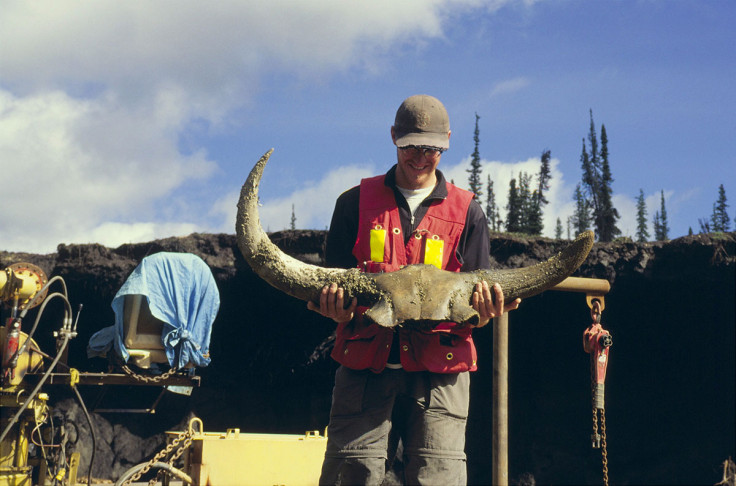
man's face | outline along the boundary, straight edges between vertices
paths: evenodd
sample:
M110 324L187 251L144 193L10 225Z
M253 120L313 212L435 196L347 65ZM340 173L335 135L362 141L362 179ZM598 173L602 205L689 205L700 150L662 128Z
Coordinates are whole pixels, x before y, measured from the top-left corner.
M397 159L396 182L398 186L407 189L418 189L432 187L436 184L436 178L435 171L441 159L441 154L438 153L434 154L430 151L414 148L402 149L404 148L397 148ZM392 137L395 143L396 138L392 128Z
M436 184L436 178L435 171L440 161L441 156L437 154L434 156L426 154L424 150L412 148L405 149L397 148L397 162L396 179L397 185L406 189L418 189L432 187Z

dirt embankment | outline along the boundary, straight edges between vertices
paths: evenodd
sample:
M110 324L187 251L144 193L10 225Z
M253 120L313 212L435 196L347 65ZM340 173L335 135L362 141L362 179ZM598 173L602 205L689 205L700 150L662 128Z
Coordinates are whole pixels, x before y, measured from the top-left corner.
M613 336L606 390L609 469L612 484L714 484L721 479L721 463L729 456L734 457L735 353L736 233L684 237L667 243L616 242L596 245L576 276L608 279L613 287L607 296L603 323ZM140 446L131 457L132 448L111 437L153 438L145 450L154 450L158 433L177 424L191 412L201 417L208 431L238 426L242 431L297 433L325 428L335 365L328 359L333 325L306 309L305 304L280 293L257 278L239 254L234 235L197 234L111 248L98 245L60 245L56 253L45 255L0 252L0 267L25 260L65 279L73 307L83 303L78 336L70 345L69 364L84 371L106 369L106 361L86 358L86 342L94 332L114 322L110 304L118 288L144 256L161 251L190 252L202 257L212 270L221 293L221 307L212 334L212 365L199 371L203 384L190 398L167 394L155 415L130 419L116 415L96 416L109 441L99 446L94 477L110 476L110 463L119 470L143 458ZM510 476L513 482L528 472L540 483L600 483L600 454L590 449L591 419L588 359L581 346L582 331L590 324L589 311L581 294L546 292L523 302L521 308L510 315ZM473 376L467 447L470 484L485 484L490 476L491 331L488 327L475 332L480 368ZM494 234L491 244L492 264L499 268L527 266L550 257L566 243L543 238L525 238ZM285 252L310 263L322 263L325 231L286 231L269 235ZM51 305L36 334L42 349L54 351L52 333L60 324ZM100 389L83 390L90 402L98 400ZM116 393L131 395L131 391L110 389L104 399L115 400ZM63 389L50 390L54 402L66 398ZM85 447L84 425L80 425L79 448Z

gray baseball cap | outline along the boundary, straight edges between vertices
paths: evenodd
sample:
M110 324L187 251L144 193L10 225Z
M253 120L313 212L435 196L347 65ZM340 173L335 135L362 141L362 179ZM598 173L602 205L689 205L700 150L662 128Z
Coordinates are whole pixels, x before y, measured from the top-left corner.
M403 101L396 114L394 126L395 142L398 147L404 147L412 145L419 146L429 146L444 149L449 149L449 139L448 134L450 130L449 119L447 112L444 106L438 99L428 95L414 95Z

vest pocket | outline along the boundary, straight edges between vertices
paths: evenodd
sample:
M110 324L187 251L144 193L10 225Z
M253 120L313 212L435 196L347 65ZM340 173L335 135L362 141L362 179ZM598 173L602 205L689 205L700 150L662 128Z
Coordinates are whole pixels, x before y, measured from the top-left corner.
M390 349L393 331L374 324L365 325L360 317L348 323L338 325L335 346L332 352L332 357L339 363L353 370L359 370L370 369L376 372L382 371L385 366Z
M458 373L477 369L476 362L477 358L476 350L472 341L470 328L465 327L456 329L435 329L431 331L411 331L408 337L414 360L419 367L435 373ZM409 371L413 366L405 366Z

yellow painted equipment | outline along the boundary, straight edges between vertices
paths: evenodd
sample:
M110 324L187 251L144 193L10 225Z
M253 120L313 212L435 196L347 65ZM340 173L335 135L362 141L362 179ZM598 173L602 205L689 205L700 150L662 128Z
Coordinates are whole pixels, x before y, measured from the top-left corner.
M193 436L191 445L185 456L185 465L184 470L192 479L195 486L213 486L282 485L286 486L313 485L318 483L328 437L320 435L318 431L308 432L303 435L291 434L270 434L240 433L239 429L230 429L225 433L211 432L197 433ZM168 432L170 439L179 433Z
M11 431L6 440L0 442L0 486L31 486L31 476L32 468L28 458L29 438L34 427L45 420L45 416L48 412L47 402L48 396L42 393L33 399L31 404L20 418L18 423ZM20 406L24 399L24 390L12 387L4 390L0 397L0 405L2 409L2 419L0 424L3 428L7 426L9 418Z

